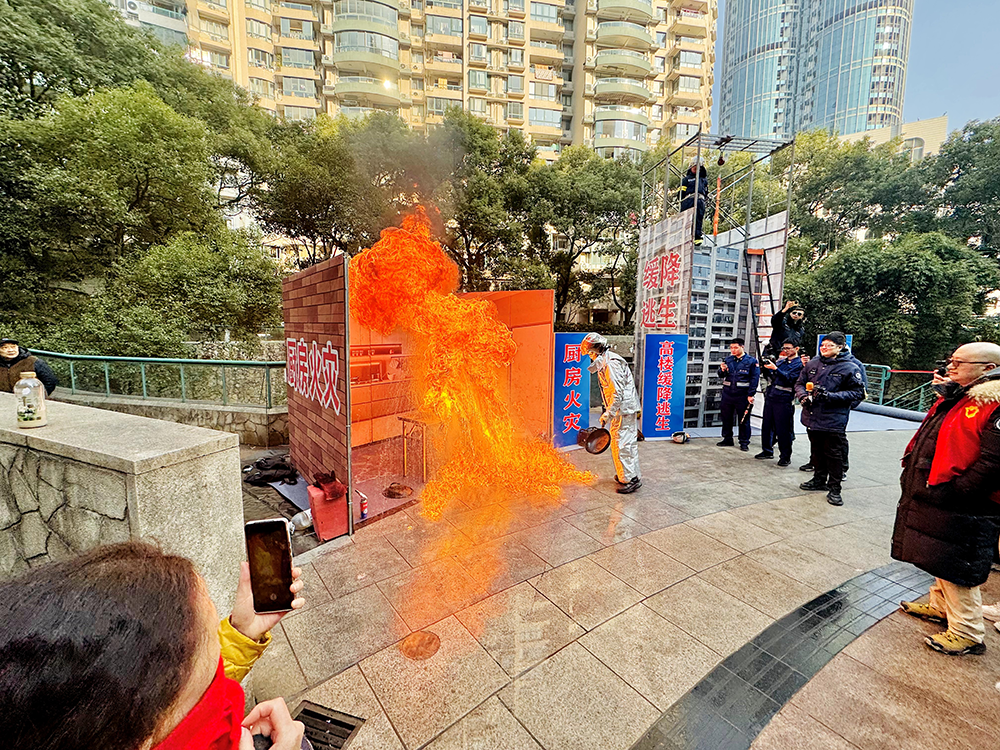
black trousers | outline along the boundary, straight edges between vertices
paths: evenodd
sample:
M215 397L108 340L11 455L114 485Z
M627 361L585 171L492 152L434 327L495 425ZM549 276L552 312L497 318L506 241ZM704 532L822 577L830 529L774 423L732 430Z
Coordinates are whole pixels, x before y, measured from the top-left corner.
M740 445L749 445L751 434L750 420L748 416L744 419L744 415L753 407L748 401L749 389L727 389L723 391L720 408L720 416L722 423L722 439L729 441L733 441L733 421L739 422L738 436ZM732 394L726 392L730 390L735 390Z
M703 235L703 226L706 209L706 202L704 198L699 196L697 201L695 223L695 239L701 239ZM681 203L681 211L695 207L695 198L693 197L684 198Z
M846 432L842 436L843 471L845 475L849 468L849 443Z
M792 444L794 440L794 406L791 400L771 397L766 398L762 414L761 441L763 451L772 454L776 441L779 447L779 456L783 459L790 459L792 451Z
M814 468L814 480L818 483L826 483L830 490L840 492L843 475L843 447L845 440L845 434L807 429L807 433L810 441L811 455L810 462Z

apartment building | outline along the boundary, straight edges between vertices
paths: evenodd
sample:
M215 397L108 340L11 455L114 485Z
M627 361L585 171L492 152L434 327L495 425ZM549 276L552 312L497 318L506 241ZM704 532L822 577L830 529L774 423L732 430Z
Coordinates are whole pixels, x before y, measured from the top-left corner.
M499 129L520 129L537 145L542 158L555 159L564 145L585 143L607 157L637 156L662 139L682 140L710 126L717 12L716 0L547 0L323 0L308 2L278 0L109 0L131 24L147 29L164 41L188 46L188 56L254 92L263 108L292 120L308 120L320 113L353 117L380 110L396 113L417 130L440 123L445 109L455 105L482 117Z

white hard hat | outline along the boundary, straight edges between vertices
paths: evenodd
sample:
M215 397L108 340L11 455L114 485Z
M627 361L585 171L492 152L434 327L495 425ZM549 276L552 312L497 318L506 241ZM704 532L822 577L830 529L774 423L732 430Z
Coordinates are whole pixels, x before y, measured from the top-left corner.
M581 354L586 355L593 349L602 352L608 350L608 343L605 337L595 332L586 334L581 344Z

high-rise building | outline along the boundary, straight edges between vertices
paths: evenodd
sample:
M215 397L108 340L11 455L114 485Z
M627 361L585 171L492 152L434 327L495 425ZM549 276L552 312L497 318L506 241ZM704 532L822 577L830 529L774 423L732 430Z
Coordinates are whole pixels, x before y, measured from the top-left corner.
M257 94L261 107L290 119L312 119L318 114L361 116L378 109L396 113L417 130L439 123L447 107L460 106L502 129L520 129L536 143L543 158L555 159L563 145L587 143L606 156L637 155L662 139L681 140L710 127L717 0L552 0L323 0L307 2L279 0L109 0L132 23L147 29L163 40L188 45L189 56Z
M747 137L790 137L800 130L823 128L845 135L901 124L906 71L914 0L784 0L729 0L726 5L721 76L719 132Z

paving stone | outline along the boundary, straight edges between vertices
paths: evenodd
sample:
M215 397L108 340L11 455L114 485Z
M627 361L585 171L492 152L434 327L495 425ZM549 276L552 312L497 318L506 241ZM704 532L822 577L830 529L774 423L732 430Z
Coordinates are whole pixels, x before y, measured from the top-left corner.
M488 594L493 594L527 580L543 572L548 566L542 559L512 537L504 537L489 543L479 545L455 558L478 587Z
M391 646L364 660L360 668L407 749L415 750L434 738L484 701L508 681L506 674L455 618L451 617L428 628L440 638L440 647L436 654L425 660L412 660L404 656L398 645Z
M644 605L638 604L611 619L580 638L581 644L660 710L664 711L690 689L720 661L719 655Z
M500 691L500 700L545 750L624 750L632 745L660 713L656 708L579 644L574 642Z
M581 530L560 519L560 520L529 529L514 535L514 539L522 544L551 566L556 566L584 556L602 548L602 544Z
M567 516L564 520L572 526L579 529L604 545L614 544L649 531L650 529L627 515L617 506L603 506L583 513Z
M812 750L857 750L857 747L792 705L786 705L773 719L753 743L754 750L788 750L792 748L808 748Z
M680 582L647 600L644 604L722 656L726 656L736 650L773 622L772 618L731 595L696 576Z
M701 517L687 522L689 526L737 550L744 552L779 541L781 537L744 520L729 512L723 512Z
M303 699L328 708L365 720L360 730L351 741L350 750L403 750L403 745L359 667L355 666L326 681L303 695Z
M587 557L645 596L650 596L689 576L694 575L695 571L670 557L644 541L645 537L640 537L627 540L594 553Z
M489 699L460 720L427 746L425 750L542 750L535 741L498 699L494 697Z
M624 583L589 559L580 559L557 567L531 580L531 584L568 615L587 630L591 629L642 599L642 594Z
M784 574L819 591L824 592L834 588L857 575L857 569L826 556L810 548L798 545L789 541L783 541L748 552L747 556L771 569Z
M380 581L410 570L410 566L389 542L383 536L374 536L361 540L355 539L354 542L315 558L313 565L318 575L322 579L332 598L337 598Z
M306 680L282 627L280 624L271 631L272 641L260 658L254 665L249 676L250 690L256 702L261 702L275 698L296 695L306 689Z
M584 630L530 584L525 582L456 613L456 617L482 645L509 675L516 676L557 651L583 634Z
M776 619L784 615L810 600L822 592L779 573L748 557L744 556L726 562L700 573L699 577L718 588L746 602L755 608Z
M643 535L640 539L693 569L700 571L740 555L739 551L734 549L686 524L680 524Z
M412 631L421 629L473 604L486 596L485 591L465 571L454 558L438 560L382 581L376 584Z

